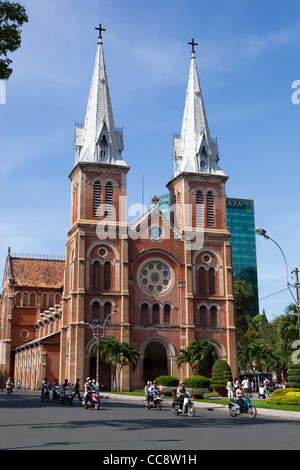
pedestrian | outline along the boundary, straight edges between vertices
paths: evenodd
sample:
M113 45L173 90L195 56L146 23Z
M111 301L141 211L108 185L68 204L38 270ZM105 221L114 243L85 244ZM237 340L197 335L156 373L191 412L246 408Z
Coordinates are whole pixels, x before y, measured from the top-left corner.
M239 381L236 377L234 380L234 393L236 397L236 392L239 386Z
M255 385L253 379L251 382L251 393L254 393L255 391Z
M266 398L265 393L265 387L262 383L259 387L259 392L258 397L260 400L261 396L264 400Z
M18 391L22 392L20 379L17 383L17 391Z
M228 398L233 398L233 386L231 381L228 381L226 387L226 388L228 392Z
M80 394L80 383L79 379L77 379L75 385L74 389L74 393L72 397L74 399L75 396L78 395L80 401L82 401Z

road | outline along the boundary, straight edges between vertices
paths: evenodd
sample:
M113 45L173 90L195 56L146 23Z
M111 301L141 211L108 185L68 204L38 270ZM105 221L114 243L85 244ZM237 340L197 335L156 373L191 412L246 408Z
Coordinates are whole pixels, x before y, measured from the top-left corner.
M5 450L73 450L132 451L136 450L173 451L204 450L257 449L276 450L299 449L299 421L260 417L252 420L245 416L231 418L227 413L197 409L195 417L181 416L176 417L172 414L169 406L163 406L162 410L148 410L140 403L110 399L102 399L100 410L85 410L77 398L71 406L55 402L43 403L38 392L14 392L10 397L0 391L0 449Z

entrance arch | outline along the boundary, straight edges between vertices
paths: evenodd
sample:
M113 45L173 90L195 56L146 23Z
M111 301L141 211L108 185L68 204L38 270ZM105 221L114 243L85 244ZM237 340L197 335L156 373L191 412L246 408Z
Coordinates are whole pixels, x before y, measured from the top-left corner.
M173 365L173 361L175 357L175 350L173 346L166 338L157 335L147 339L143 344L141 348L141 358L143 359L142 363L143 369L142 374L144 382L153 380L157 377L163 375L172 375Z

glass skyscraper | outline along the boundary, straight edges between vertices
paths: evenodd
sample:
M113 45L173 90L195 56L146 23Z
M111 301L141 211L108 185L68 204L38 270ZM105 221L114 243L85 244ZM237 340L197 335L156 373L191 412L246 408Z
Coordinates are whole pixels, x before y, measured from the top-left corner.
M256 300L250 313L254 316L259 313L258 292L257 269L255 230L254 200L242 199L226 198L227 214L227 227L231 235L230 240L232 247L232 260L234 275L234 280L238 277L251 285L256 296Z

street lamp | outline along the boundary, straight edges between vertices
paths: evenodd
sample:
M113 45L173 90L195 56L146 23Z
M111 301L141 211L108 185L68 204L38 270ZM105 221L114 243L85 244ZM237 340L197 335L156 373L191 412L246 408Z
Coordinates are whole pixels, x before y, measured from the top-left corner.
M116 309L108 315L106 317L103 324L103 331L102 336L104 339L105 326L108 319L109 318L114 314L118 312L120 310Z
M97 329L101 328L101 325L97 324L91 324L87 322L83 321L82 320L82 324L88 325L92 330L93 337L94 337L97 342L101 335L99 333L97 334L95 333L95 329ZM100 356L100 352L99 348L97 348L96 355L96 383L99 384L99 374Z
M103 328L103 332L102 335L98 333L95 333L95 329L98 330L101 328L101 324L91 324L85 321L82 321L82 324L87 325L92 329L92 333L97 342L100 338L104 338L105 325L109 317L119 311L120 310L116 309L108 315L107 316L104 321L102 328ZM97 348L96 357L96 381L98 385L99 383L99 376L100 356L100 350L101 349Z
M267 235L266 230L263 229L259 227L255 227L255 233L262 236L266 239L270 240L278 247L281 252L285 262L287 279L287 286L290 292L297 307L298 318L298 322L299 336L300 338L300 298L299 291L298 272L298 268L295 269L296 277L296 283L297 301L295 298L290 288L290 285L288 277L289 274L288 267L285 255L282 249L278 243L273 239L269 236Z

